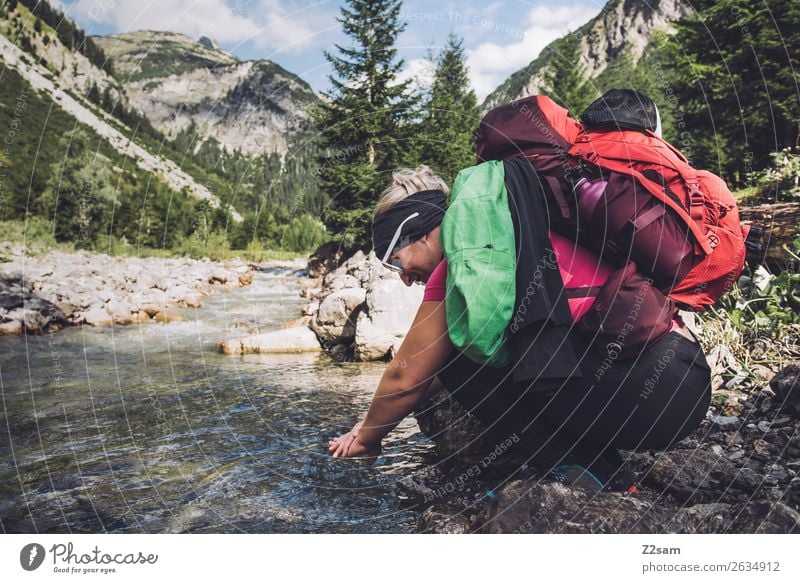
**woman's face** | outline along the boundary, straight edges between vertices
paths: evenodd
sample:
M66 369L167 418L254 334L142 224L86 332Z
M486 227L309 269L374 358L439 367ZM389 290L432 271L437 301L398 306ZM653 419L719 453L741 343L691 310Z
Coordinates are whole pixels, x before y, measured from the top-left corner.
M436 228L420 239L395 252L388 258L388 262L400 267L404 270L400 276L403 282L408 286L416 282L427 282L431 274L442 259L442 248L439 240L440 226Z

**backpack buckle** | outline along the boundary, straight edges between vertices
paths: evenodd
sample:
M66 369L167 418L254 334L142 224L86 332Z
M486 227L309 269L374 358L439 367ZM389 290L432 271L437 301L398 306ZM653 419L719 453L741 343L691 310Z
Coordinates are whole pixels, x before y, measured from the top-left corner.
M704 202L705 198L703 194L700 190L697 184L688 184L689 194L688 192L689 204L689 213L692 219L698 222L702 222L705 215L705 204Z

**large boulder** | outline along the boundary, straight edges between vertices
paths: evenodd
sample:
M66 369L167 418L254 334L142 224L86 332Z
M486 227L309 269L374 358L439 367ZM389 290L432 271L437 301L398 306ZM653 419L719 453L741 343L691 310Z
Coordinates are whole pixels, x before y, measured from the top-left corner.
M348 258L354 253L350 250L346 249L340 242L329 242L322 245L315 250L309 258L306 270L311 278L320 277L336 269Z
M416 285L406 286L397 275L384 268L372 252L368 259L368 270L364 270L366 277L366 309L357 317L355 338L355 359L362 361L376 360L391 357L395 354L412 324L424 296L424 287Z
M356 288L339 289L327 295L320 304L316 317L312 319L311 328L323 342L334 344L343 343L353 338L356 334L356 321L357 315L356 310L364 303L367 291L357 286Z

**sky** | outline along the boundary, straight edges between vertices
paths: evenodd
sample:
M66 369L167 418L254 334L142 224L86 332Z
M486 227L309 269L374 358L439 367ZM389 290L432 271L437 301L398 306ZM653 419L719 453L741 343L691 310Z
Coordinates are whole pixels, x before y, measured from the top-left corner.
M344 0L50 0L89 33L102 35L140 30L151 30L179 32L195 38L207 36L241 59L269 59L304 79L318 92L329 90L331 69L324 55L325 51L336 54L335 45L352 46L337 20ZM579 27L601 11L605 0L503 0L483 2L475 0L447 0L440 2L405 0L400 18L407 26L397 41L398 56L404 60L401 78L412 78L425 85L433 68L426 57L440 50L449 33L453 32L463 39L472 86L481 100L514 72L531 62L549 42Z

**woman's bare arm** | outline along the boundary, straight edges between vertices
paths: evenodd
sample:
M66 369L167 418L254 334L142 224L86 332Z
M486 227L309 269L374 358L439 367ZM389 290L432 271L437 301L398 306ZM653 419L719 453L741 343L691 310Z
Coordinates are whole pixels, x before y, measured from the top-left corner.
M448 336L444 301L427 301L422 303L410 329L395 357L385 371L374 395L366 417L353 440L335 449L334 456L347 455L353 441L368 448L376 446L390 431L424 399L431 383L454 348Z

